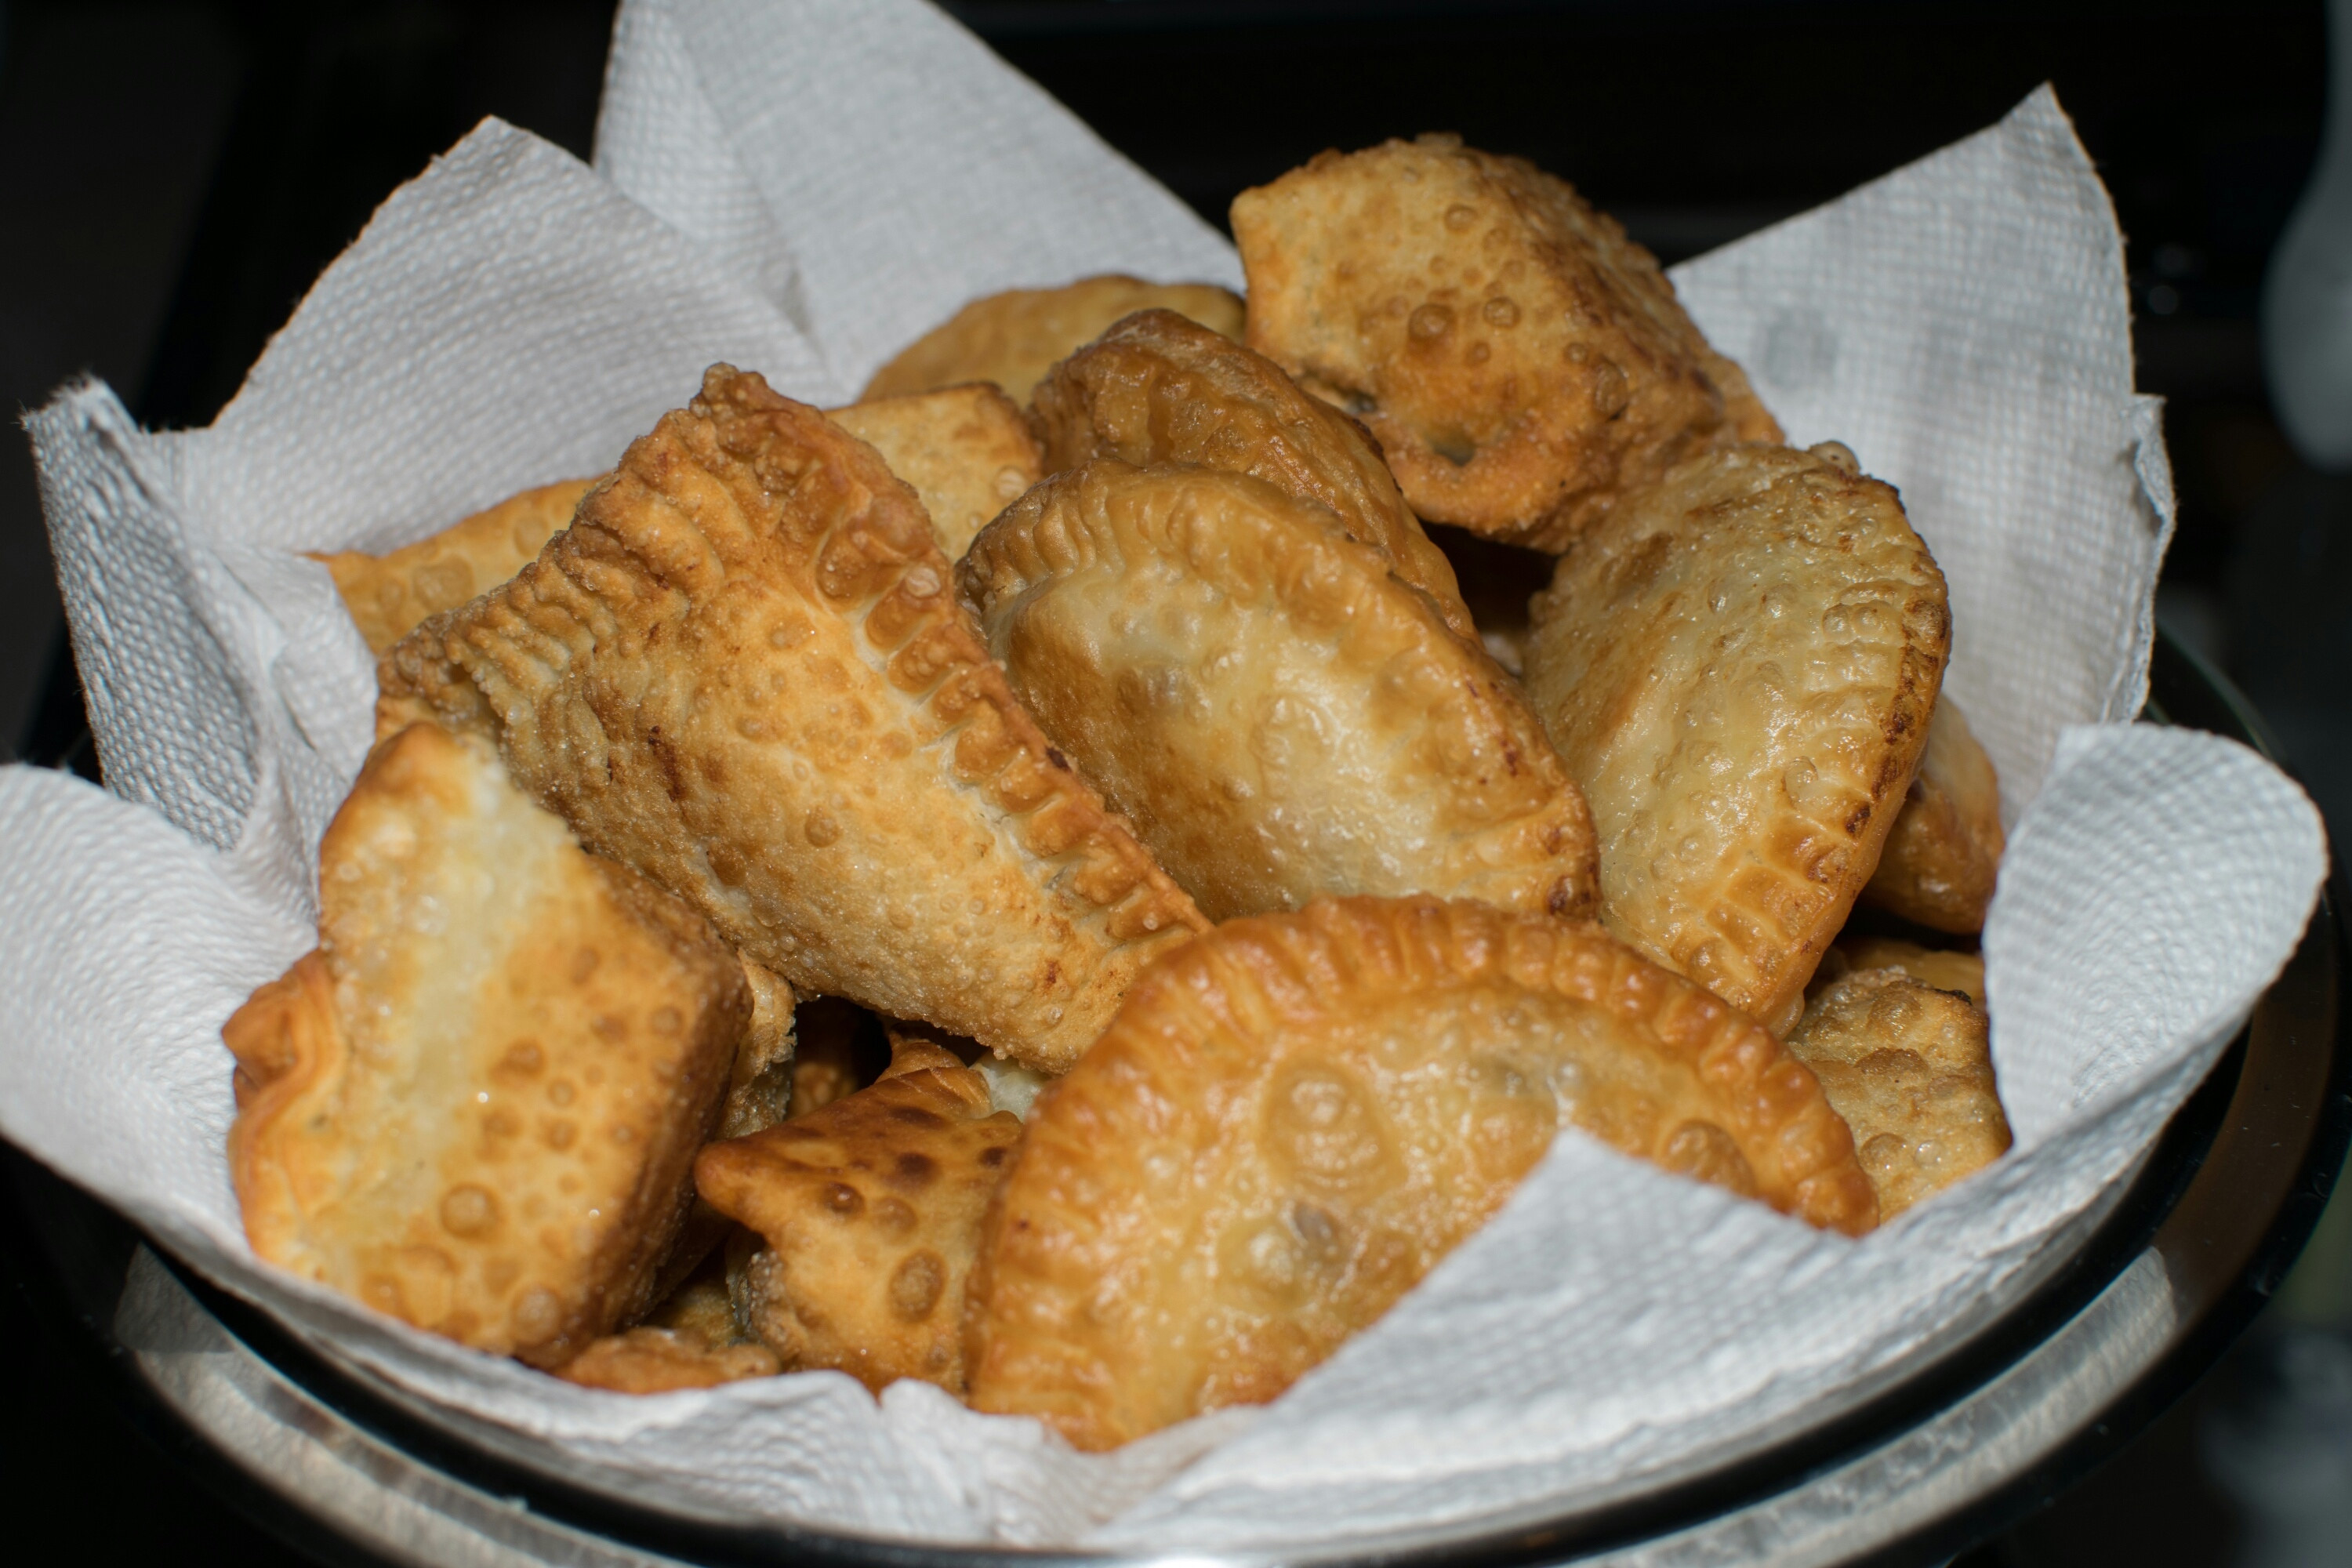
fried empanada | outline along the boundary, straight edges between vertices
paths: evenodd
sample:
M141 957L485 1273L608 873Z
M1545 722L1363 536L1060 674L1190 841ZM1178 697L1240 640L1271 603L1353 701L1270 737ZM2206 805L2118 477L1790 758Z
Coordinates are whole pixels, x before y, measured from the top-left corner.
M1787 1041L1789 1051L1811 1066L1831 1104L1850 1127L1863 1165L1877 1194L1881 1217L1886 1220L1985 1165L2011 1147L2011 1133L1996 1090L1986 1014L1964 995L1938 990L1893 968L1858 971L1816 994Z
M339 592L372 651L380 655L429 616L457 606L509 578L536 556L549 537L568 524L580 500L595 480L575 479L529 489L422 541L380 556L356 551L313 555L329 568Z
M1628 493L1695 450L1727 439L1778 440L1781 434L1736 365L1715 353L1685 314L1655 259L1566 184L1525 162L1465 148L1457 136L1428 135L1344 155L1332 151L1233 202L1231 220L1249 284L1248 343L1370 426L1415 513L1509 542L1559 551Z
M1408 509L1375 445L1355 422L1304 392L1265 356L1167 310L1129 315L1061 363L1035 388L1034 409L1050 472L1072 468L1107 456L1138 466L1175 462L1251 475L1329 509L1349 538L1381 550L1400 578L1428 592L1451 626L1466 637L1477 636L1456 585L1453 567Z
M1565 1125L1619 1149L1849 1234L1872 1226L1876 1206L1848 1134L1809 1071L1756 1023L1585 922L1507 915L1479 903L1351 899L1226 924L1146 973L1096 1048L1042 1099L994 1210L971 1312L971 1405L980 1410L1037 1415L1082 1449L1105 1449L1218 1405L1269 1400L1387 1309L1501 1205Z
M247 1234L259 1256L394 1316L480 1349L554 1366L645 1308L691 1196L690 1161L713 1129L750 1005L742 968L699 916L627 869L583 852L558 819L514 787L488 747L420 723L378 745L327 832L321 849L320 948L257 992L223 1030L239 1068L229 1159Z
M696 1161L696 1184L708 1203L758 1233L766 1245L742 1261L738 1313L790 1369L830 1368L847 1372L877 1392L900 1377L921 1378L960 1394L965 1383L961 1328L966 1281L980 1243L982 1219L1023 1123L1010 1113L993 1112L980 1077L939 1047L910 1040L875 1084L806 1117L789 1121L752 1137L712 1145Z
M566 1381L635 1395L708 1387L747 1378L773 1375L782 1370L772 1350L743 1332L734 1318L724 1258L716 1253L635 1327L595 1341L583 1353L556 1371Z
M1298 907L1319 894L1433 892L1525 910L1589 913L1594 891L1593 831L1583 801L1517 686L1480 648L1450 632L1429 596L1399 582L1377 551L1347 539L1328 510L1246 475L1181 467L1138 468L1108 458L1045 481L984 531L959 567L959 585L1017 692L1055 743L1128 818L1212 919Z
M1139 310L1160 308L1174 311L1228 337L1240 338L1244 328L1244 302L1226 289L1210 284L1155 284L1121 275L1101 275L1057 288L1008 290L972 300L944 323L907 347L874 374L860 397L868 400L981 381L992 382L1023 404L1053 365L1118 320Z
M1809 1002L1830 984L1857 971L1879 969L1896 970L1937 990L1961 993L1981 1010L1986 1005L1983 960L1979 953L1928 949L1919 944L1894 938L1842 934L1828 951L1808 990Z
M1780 1033L1796 1022L1805 984L1871 873L1919 758L1950 643L1946 584L1889 488L1801 450L1744 445L1700 456L1624 503L1570 550L1534 606L1526 671L1529 697L1589 802L1600 837L1601 920L1647 955L1696 980Z
M1939 697L1930 720L1925 753L1886 841L1876 869L1862 893L1863 900L1933 930L1966 934L1981 930L2005 847L1997 776L1990 759L1969 731L1958 708L1947 696Z
M1018 406L995 385L977 384L867 402L827 411L834 422L875 447L895 475L914 488L929 516L946 558L958 560L981 528L1040 479L1045 471L1039 444Z
M380 723L421 712L495 736L515 777L597 849L635 868L698 907L741 952L805 993L845 996L889 1016L923 1018L1045 1070L1063 1070L1093 1040L1141 963L1206 925L1195 907L1037 731L954 603L950 569L916 496L865 443L751 375L714 366L691 407L665 416L534 563L497 591L420 626L379 667Z

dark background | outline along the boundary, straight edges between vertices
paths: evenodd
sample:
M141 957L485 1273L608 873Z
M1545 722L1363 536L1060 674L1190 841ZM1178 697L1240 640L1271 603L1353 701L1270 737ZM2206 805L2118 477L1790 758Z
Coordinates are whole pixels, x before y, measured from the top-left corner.
M2317 4L2014 4L1895 0L1869 5L1726 0L1626 4L1188 4L1070 0L948 6L1214 223L1234 194L1331 146L1444 128L1570 177L1670 263L1727 241L1981 128L2051 79L2109 184L2128 239L2141 389L2162 395L2182 508L2159 601L2163 620L2245 686L2336 825L2352 819L2352 485L2300 465L2266 406L2255 317L2264 263L2312 165L2325 102L2325 20ZM394 186L493 112L587 156L612 7L543 0L353 0L341 5L0 2L0 398L26 406L82 371L108 378L152 426L206 424L311 281ZM89 1560L299 1561L204 1493L120 1418L14 1276L0 1284L0 1342L20 1352L0 1404L0 1516ZM2245 1521L2198 1458L2216 1406L2242 1407L2281 1327L2265 1323L2241 1356L2078 1489L1969 1562L2222 1563L2245 1548ZM62 626L26 445L0 440L0 744L34 745ZM2352 1261L2339 1213L2273 1319L2344 1329ZM79 714L52 706L49 738Z

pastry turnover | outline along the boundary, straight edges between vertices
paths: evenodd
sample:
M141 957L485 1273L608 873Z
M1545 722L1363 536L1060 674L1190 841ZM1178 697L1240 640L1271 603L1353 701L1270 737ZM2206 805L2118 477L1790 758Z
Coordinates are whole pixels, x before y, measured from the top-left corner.
M1498 1208L1565 1125L1638 1156L1852 1234L1874 1224L1876 1206L1847 1132L1809 1071L1754 1022L1585 922L1508 915L1475 903L1349 899L1225 925L1148 972L1093 1052L1042 1098L995 1209L971 1317L971 1405L984 1411L1035 1415L1083 1449L1105 1449L1218 1405L1269 1400L1388 1308Z
M1655 259L1565 183L1525 162L1467 149L1453 135L1428 135L1345 155L1331 152L1234 201L1230 216L1249 285L1248 343L1368 424L1417 514L1511 542L1559 551L1632 491L1695 450L1727 439L1780 440L1780 432L1736 365L1713 351L1685 314Z
M1020 409L996 386L976 383L928 393L889 397L829 411L829 418L877 449L894 474L914 488L931 521L945 556L959 559L980 529L1044 475L1040 447Z
M1008 290L972 300L945 322L904 349L875 374L861 395L865 400L925 391L976 381L992 382L1023 404L1054 364L1121 318L1145 309L1167 309L1232 338L1242 336L1244 302L1227 289L1211 284L1152 284L1124 275L1100 275L1057 288Z
M1981 1010L1986 1005L1984 964L1979 953L1934 950L1900 939L1842 934L1829 949L1808 990L1809 1000L1828 985L1858 970L1895 969L1936 990L1962 994Z
M1832 1105L1849 1125L1884 1218L1890 1218L1992 1161L2011 1146L2011 1133L1995 1088L1986 1015L1965 995L1935 989L1895 969L1858 970L1816 994L1788 1039L1788 1050L1811 1067Z
M926 1019L1049 1072L1065 1069L1097 1035L1139 964L1205 924L1194 906L1037 731L955 605L947 563L919 500L868 447L754 375L717 365L690 407L665 416L534 563L498 590L425 624L387 655L379 670L381 724L420 713L495 737L516 778L598 850L633 866L699 908L733 944L803 992L848 997L889 1016Z
M1958 705L1940 696L1929 722L1925 753L1888 837L1877 868L1862 894L1864 900L1933 930L1961 933L1981 931L2005 846L1997 776L1991 761L1969 729Z
M1614 933L1781 1032L1796 1021L1805 984L1874 868L1923 749L1950 641L1945 582L1889 488L1802 451L1750 444L1704 454L1623 503L1561 559L1551 586L1536 599L1526 662L1528 693L1591 807L1600 840L1601 919Z
M965 1383L961 1331L966 1281L980 1243L982 1217L1023 1125L1017 1116L991 1110L987 1088L979 1076L938 1047L910 1040L875 1083L808 1116L704 1150L696 1165L696 1183L708 1203L756 1233L763 1242L738 1268L738 1313L789 1369L831 1368L847 1372L877 1392L898 1377L918 1377L960 1393Z
M641 1394L707 1387L747 1378L772 1375L782 1370L775 1352L744 1332L734 1318L723 1256L715 1252L707 1264L660 1304L638 1326L598 1340L556 1372L567 1381L621 1393Z
M238 1066L229 1161L247 1233L260 1257L414 1324L481 1349L554 1366L645 1308L690 1198L689 1162L714 1125L750 1008L742 969L700 918L635 875L578 848L562 822L511 785L489 748L424 723L379 744L326 834L321 851L320 947L256 993L223 1030Z
M509 578L537 554L548 538L568 523L577 504L594 479L571 479L528 489L419 542L380 556L354 551L319 555L372 650L380 655L430 615L457 606Z
M1349 538L1381 550L1399 577L1428 592L1451 627L1466 637L1477 636L1457 589L1453 567L1408 509L1377 448L1356 423L1303 391L1265 356L1169 310L1156 309L1127 317L1060 364L1037 387L1033 400L1050 471L1069 469L1103 456L1139 466L1176 462L1252 475L1329 509Z
M1399 582L1380 552L1347 538L1328 510L1246 475L1179 467L1139 468L1108 458L1045 481L985 530L960 566L959 586L1019 695L1057 745L1127 817L1213 919L1297 907L1319 894L1433 892L1522 910L1585 914L1594 899L1592 832L1585 804L1517 688L1480 648L1450 632L1430 596Z

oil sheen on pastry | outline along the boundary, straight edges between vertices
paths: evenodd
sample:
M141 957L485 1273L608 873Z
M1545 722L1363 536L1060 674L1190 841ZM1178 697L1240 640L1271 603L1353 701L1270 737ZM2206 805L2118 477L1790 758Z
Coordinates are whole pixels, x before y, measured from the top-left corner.
M1727 439L1779 440L1780 433L1737 366L1713 351L1682 309L1656 260L1563 182L1522 161L1465 148L1454 136L1429 135L1348 154L1328 152L1267 185L1242 193L1230 212L1249 288L1248 343L1370 426L1415 513L1513 542L1559 551L1617 502L1692 451Z
M1795 1023L1807 981L1873 869L1921 753L1950 642L1945 582L1889 487L1802 451L1756 444L1705 454L1627 501L1561 559L1551 586L1536 599L1526 667L1528 694L1590 804L1600 838L1601 920L1653 959L1695 979L1780 1032Z
M377 746L322 842L320 945L234 1014L223 1031L238 1066L229 1163L249 1238L259 1256L411 1323L484 1350L555 1366L645 1308L691 1195L690 1161L713 1129L750 1005L741 968L700 917L629 870L583 852L559 820L513 786L488 746L417 724Z
M950 1053L926 1043L909 1042L874 1084L805 1117L705 1149L696 1164L697 1184L707 1202L758 1234L763 1243L740 1267L739 1313L788 1369L829 1368L847 1372L877 1392L902 1376L924 1379L960 1394L965 1384L961 1327L966 1282L980 1243L982 1218L1023 1126L1017 1116L992 1111L986 1084Z
M1205 924L1191 901L1054 751L1017 703L954 602L950 569L918 499L866 445L753 375L715 366L690 407L665 416L536 562L499 590L417 628L380 666L380 724L418 711L494 735L518 781L566 818L590 847L633 866L699 908L732 943L803 994L845 996L888 1016L926 1019L1045 1070L1062 1070L1093 1040L1140 963Z
M1100 275L1056 288L1012 289L974 300L946 321L903 350L875 374L860 396L868 399L920 392L976 381L993 382L1018 402L1028 403L1033 389L1054 364L1119 319L1139 310L1169 309L1229 337L1240 338L1244 324L1244 301L1223 288L1201 283L1155 284L1121 275Z
M960 567L959 586L1020 696L1063 753L1104 793L1213 920L1300 906L1319 894L1434 892L1534 912L1589 913L1595 886L1591 828L1585 804L1514 681L1443 621L1430 597L1398 581L1378 552L1347 538L1328 510L1249 476L1194 468L1139 468L1108 458L1045 481L985 530Z
M579 500L594 480L575 479L529 489L422 541L382 555L352 551L316 556L331 572L340 594L372 650L379 655L429 616L457 606L509 578L536 556L547 539L568 523Z
M1383 1312L1499 1208L1563 1128L1849 1234L1873 1226L1876 1205L1846 1131L1809 1071L1755 1022L1585 922L1510 915L1468 901L1349 899L1227 924L1148 972L1093 1052L1042 1098L997 1204L971 1314L971 1404L980 1410L1037 1415L1081 1448L1103 1450L1216 1406L1269 1400Z
M980 529L1044 475L1040 447L1020 408L993 384L975 384L862 403L827 412L837 425L875 447L895 475L913 487L929 514L947 559L958 560Z
M1937 990L1895 969L1858 970L1814 996L1788 1041L1789 1050L1811 1067L1832 1105L1849 1125L1863 1165L1877 1194L1881 1215L1888 1219L1990 1163L2011 1146L2011 1133L1996 1090L1986 1015L1964 995Z
M1456 586L1453 567L1407 507L1378 448L1355 422L1300 390L1272 361L1172 311L1154 309L1127 317L1056 367L1035 389L1034 408L1049 472L1068 469L1105 456L1135 465L1187 464L1252 475L1331 510L1349 537L1381 550L1400 577L1429 593L1450 626L1466 637L1477 635Z
M1972 735L1958 706L1947 696L1939 698L1929 722L1926 752L1862 900L1934 930L1964 934L1981 931L2005 847L1997 776L1990 759Z

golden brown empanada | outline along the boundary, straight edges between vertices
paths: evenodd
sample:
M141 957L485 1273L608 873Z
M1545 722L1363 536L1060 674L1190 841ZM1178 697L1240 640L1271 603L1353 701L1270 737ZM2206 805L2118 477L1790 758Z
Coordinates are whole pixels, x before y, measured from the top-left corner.
M1302 391L1270 360L1170 310L1154 309L1127 317L1056 366L1034 391L1034 407L1049 471L1060 471L1108 456L1138 466L1175 462L1251 475L1329 509L1349 537L1381 551L1399 577L1429 593L1451 627L1467 638L1477 635L1456 586L1453 567L1405 504L1377 447L1355 422Z
M1788 1038L1788 1049L1812 1068L1831 1104L1847 1122L1885 1220L1985 1165L2010 1147L2011 1134L1996 1089L1985 1014L1964 995L1934 988L1895 969L1858 970L1816 995Z
M1232 338L1242 336L1244 302L1227 289L1210 284L1155 284L1121 275L1101 275L1057 288L1008 290L972 300L944 323L907 347L874 374L860 397L868 400L980 381L992 382L1022 404L1053 365L1119 319L1142 309L1165 308Z
M1589 801L1600 837L1601 920L1621 937L1783 1033L1797 1019L1805 984L1872 871L1923 748L1950 641L1945 582L1889 487L1784 447L1742 446L1703 455L1626 501L1562 558L1551 586L1535 601L1526 679L1532 702Z
M698 915L625 868L583 852L559 820L510 784L490 749L420 723L378 745L326 834L320 855L320 947L257 992L223 1030L239 1067L229 1162L248 1236L259 1256L405 1321L478 1348L554 1366L645 1308L691 1195L689 1162L713 1128L750 1005L742 969Z
M1753 1021L1586 923L1507 915L1481 904L1420 899L1322 900L1297 913L1232 921L1148 971L1095 1049L1042 1098L993 1212L982 1275L973 1285L971 1402L978 1410L1038 1415L1082 1449L1105 1449L1221 1405L1266 1401L1374 1320L1499 1207L1566 1125L1626 1152L1851 1234L1870 1228L1877 1210L1847 1132L1809 1071Z
M1457 136L1428 135L1344 155L1332 151L1233 202L1231 218L1249 286L1248 343L1368 424L1417 514L1509 542L1559 551L1624 496L1696 449L1728 439L1780 440L1780 432L1736 365L1715 353L1685 314L1655 259L1566 184L1525 162L1465 148Z
M422 541L380 556L356 551L314 555L329 568L338 590L372 650L380 655L430 615L455 607L509 578L537 555L548 538L569 523L578 501L595 480L575 479L529 489Z
M1429 596L1397 581L1378 552L1347 539L1328 510L1246 475L1181 467L1138 468L1108 458L1045 481L984 531L959 567L959 587L1021 698L1057 745L1127 817L1213 919L1296 907L1322 893L1428 893L1480 899L1507 909L1581 915L1592 907L1592 827L1583 802L1516 684L1478 647L1449 631Z
M992 1111L981 1077L938 1047L910 1041L875 1084L822 1110L745 1139L711 1145L696 1161L697 1185L707 1202L759 1234L766 1245L742 1260L738 1313L789 1368L845 1370L877 1392L900 1377L918 1377L961 1394L964 1385L961 1321L966 1280L980 1243L982 1217L1023 1125L1016 1116Z
M958 560L980 529L1044 475L1041 448L1020 408L995 385L976 384L863 403L827 412L834 422L875 447L895 475L914 488L929 514L947 559Z
M535 562L501 588L419 627L382 662L380 723L423 712L495 736L518 781L571 822L584 841L680 893L745 953L803 992L845 996L890 1016L924 1018L1046 1070L1061 1070L1092 1041L1139 963L1206 924L1192 902L1040 735L954 604L949 567L915 494L867 447L814 409L775 395L759 376L714 366L691 407L665 416Z
M1876 869L1862 893L1863 900L1933 930L1961 933L1981 931L2006 841L2000 820L1998 779L1992 763L1948 696L1940 696L1930 719L1925 753L1887 838Z
M1897 939L1842 933L1827 952L1808 990L1809 1002L1830 984L1858 970L1895 969L1937 990L1961 993L1981 1010L1986 1005L1983 959L1979 953L1928 949L1919 944Z

